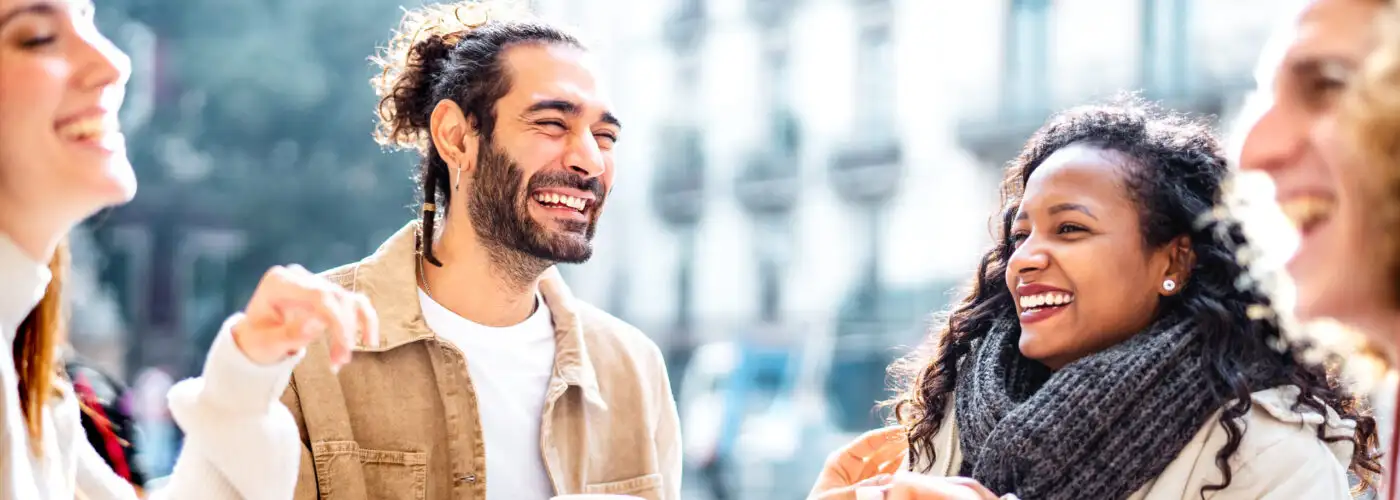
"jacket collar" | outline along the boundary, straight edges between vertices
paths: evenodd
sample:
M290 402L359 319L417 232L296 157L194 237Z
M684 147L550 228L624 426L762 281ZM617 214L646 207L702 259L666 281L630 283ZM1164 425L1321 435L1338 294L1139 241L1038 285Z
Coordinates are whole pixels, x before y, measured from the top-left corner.
M417 262L420 257L417 247L419 225L416 221L408 224L393 235L371 255L353 266L350 289L368 296L379 317L381 344L378 348L356 345L356 351L375 352L388 351L407 344L436 337L424 320L418 294L418 279ZM538 286L553 320L556 344L554 378L582 389L585 399L594 404L606 408L599 390L596 372L585 343L584 327L574 303L575 299L556 268L551 267L542 276Z

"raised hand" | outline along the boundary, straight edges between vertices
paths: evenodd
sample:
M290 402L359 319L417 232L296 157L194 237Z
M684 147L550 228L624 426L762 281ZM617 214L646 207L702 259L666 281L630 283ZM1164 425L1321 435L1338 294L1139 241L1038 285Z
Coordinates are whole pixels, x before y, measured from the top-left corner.
M860 488L888 484L907 456L908 446L904 428L900 426L891 426L865 433L849 444L833 452L828 458L823 470L809 495L810 500L856 500L855 492Z
M379 344L378 317L366 296L349 291L296 265L273 267L264 275L249 302L244 315L232 328L233 339L240 350L254 363L269 365L284 360L323 335L328 337L332 367L337 370L349 361L357 338L370 347Z

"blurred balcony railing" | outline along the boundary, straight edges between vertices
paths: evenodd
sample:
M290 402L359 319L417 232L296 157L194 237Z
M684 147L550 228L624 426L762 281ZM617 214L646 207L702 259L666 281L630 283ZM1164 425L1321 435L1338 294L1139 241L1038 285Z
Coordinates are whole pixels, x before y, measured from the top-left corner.
M1011 0L1003 28L1005 41L997 102L964 111L958 127L958 140L965 148L990 163L998 166L1015 155L1033 132L1055 111L1106 98L1120 91L1138 91L1143 98L1161 103L1167 108L1199 115L1218 115L1224 111L1228 103L1252 85L1252 61L1236 61L1238 49L1220 57L1201 49L1203 34L1210 40L1229 40L1236 45L1263 45L1258 31L1241 30L1237 37L1220 31L1229 29L1229 23L1214 22L1192 14L1199 3L1192 0L1138 0L1139 27L1136 38L1120 41L1138 47L1131 62L1138 67L1119 83L1097 79L1085 79L1052 65L1065 61L1054 52L1055 23L1073 24L1057 16L1055 3L1049 0Z
M830 168L830 180L837 193L847 202L859 205L877 204L890 198L896 192L904 170L902 164L904 152L900 139L892 134L875 136L870 140L850 143L840 148L832 157Z
M800 5L803 0L747 0L747 13L751 21L766 28L771 28L785 24Z
M758 216L787 214L793 208L802 188L800 181L800 161L801 133L800 124L793 112L785 107L779 107L768 114L770 123L768 139L756 150L749 154L736 179L735 188L737 198L746 211Z
M665 22L665 33L666 39L676 51L683 52L693 50L704 35L706 26L706 0L677 0L675 9L668 16Z
M658 149L660 155L656 160L658 166L652 188L652 203L661 219L673 227L689 227L697 223L703 210L703 195L705 184L705 151L703 145L703 136L698 128L692 125L674 125L666 128L662 135L663 147Z
M793 156L765 149L750 154L738 176L735 187L738 200L745 210L754 215L779 215L789 213L794 206L801 190L797 159Z
M888 0L857 0L856 74L855 83L857 107L850 142L839 146L830 159L830 181L836 191L846 202L861 206L880 206L895 194L904 172L904 151L897 124L896 90L893 84L897 69L893 12Z

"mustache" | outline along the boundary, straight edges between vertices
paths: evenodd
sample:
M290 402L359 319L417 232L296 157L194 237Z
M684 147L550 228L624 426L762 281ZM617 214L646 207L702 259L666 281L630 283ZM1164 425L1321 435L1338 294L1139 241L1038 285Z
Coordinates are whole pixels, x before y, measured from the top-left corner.
M532 192L538 189L549 188L569 188L593 193L599 202L607 196L601 181L597 178L585 178L575 174L556 171L540 172L532 177L527 185L527 192Z

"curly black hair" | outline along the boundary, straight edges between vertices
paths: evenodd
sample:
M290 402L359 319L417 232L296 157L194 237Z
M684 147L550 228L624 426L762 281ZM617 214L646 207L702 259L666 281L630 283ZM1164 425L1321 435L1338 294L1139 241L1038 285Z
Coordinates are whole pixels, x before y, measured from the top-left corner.
M1192 318L1202 336L1204 356L1226 403L1220 418L1229 439L1215 461L1225 476L1222 484L1206 486L1201 493L1225 489L1233 481L1228 458L1238 451L1244 430L1239 419L1250 410L1253 391L1293 384L1302 390L1297 404L1326 414L1329 407L1357 424L1354 436L1328 436L1320 425L1317 438L1328 442L1349 441L1355 450L1349 468L1361 479L1360 489L1369 488L1379 471L1375 422L1326 367L1301 360L1272 318L1254 319L1250 308L1269 307L1269 299L1248 282L1235 253L1246 241L1238 223L1215 210L1228 169L1219 144L1206 125L1179 114L1166 112L1134 96L1124 96L1104 105L1078 107L1057 114L1033 135L1017 158L1010 163L1001 188L1003 204L992 224L999 225L994 246L984 255L966 296L940 321L923 346L890 367L891 379L907 385L887 404L894 407L894 418L907 429L911 464L933 462L933 439L940 427L950 393L955 390L959 361L970 352L972 344L999 323L1019 328L1013 298L1004 281L1012 251L1011 230L1028 178L1047 157L1066 146L1080 144L1117 152L1128 160L1126 187L1141 213L1142 238L1147 248L1159 248L1182 235L1189 236L1195 256L1189 286L1177 295L1163 298L1159 313Z

